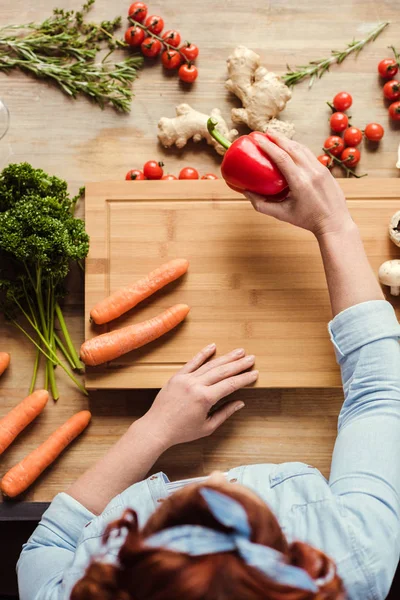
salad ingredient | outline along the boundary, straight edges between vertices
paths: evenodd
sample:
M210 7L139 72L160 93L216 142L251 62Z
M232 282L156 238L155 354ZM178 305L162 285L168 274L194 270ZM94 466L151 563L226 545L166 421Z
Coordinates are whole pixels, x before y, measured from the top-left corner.
M179 77L183 82L188 83L192 83L197 79L198 75L198 70L196 66L190 63L187 63L180 66L178 73L179 73Z
M396 121L400 120L400 101L396 101L389 106L389 114L392 119Z
M374 41L389 24L389 22L382 22L375 28L364 38L358 41L353 40L343 51L331 50L331 56L324 59L311 61L306 65L297 66L294 70L288 67L288 72L282 77L282 81L290 87L299 83L309 77L309 87L312 86L316 79L320 79L329 69L331 65L335 63L340 64L354 51L357 55L369 41Z
M389 236L391 240L396 246L400 247L400 211L397 211L392 217L389 224Z
M193 61L198 57L199 51L198 47L194 44L187 42L186 41L182 47L181 45L180 51L188 61Z
M134 2L129 8L128 12L128 16L137 21L141 23L143 22L147 15L148 8L147 7L143 2Z
M340 156L344 149L344 143L341 137L337 136L330 136L325 140L324 145L324 151L327 150L334 156Z
M135 169L131 169L126 175L125 179L128 180L137 180L137 181L141 180L145 180L146 178L144 174L141 170Z
M181 41L181 37L178 31L174 30L167 30L162 36L163 40L169 44L169 45L175 47L176 49L179 45Z
M254 132L240 137L231 144L215 129L217 122L211 117L208 121L209 131L219 142L227 148L221 167L222 176L230 187L237 191L247 190L264 196L273 197L269 199L283 200L289 192L288 185L284 177L277 167L264 151L260 147L258 143L269 136L260 132Z
M212 173L206 173L208 174L204 174L201 178L203 180L215 180L219 178L214 174Z
M341 112L336 112L334 113L333 113L330 119L330 126L333 132L339 133L345 130L348 126L348 119L347 115Z
M143 66L143 58L139 55L132 55L116 63L107 59L100 62L96 59L98 50L108 47L110 56L117 47L123 47L125 43L113 37L121 22L120 17L110 21L104 21L99 24L85 22L85 16L95 0L88 0L79 12L55 9L52 15L40 23L30 23L23 25L3 27L0 31L0 70L8 73L14 69L19 69L25 73L47 81L51 81L70 97L75 98L82 94L103 108L108 104L118 111L129 112L132 98L131 84L137 76L138 70Z
M181 57L178 51L174 50L165 50L161 56L163 67L169 70L177 69L181 64Z
M178 180L178 178L172 174L166 174L168 175L164 175L161 179L162 180Z
M132 47L137 47L141 45L145 37L144 31L138 26L135 25L127 29L125 33L125 39L126 43Z
M381 284L385 285L390 287L390 294L394 296L400 296L400 260L390 260L383 263L380 267L378 273L379 280Z
M179 174L179 178L180 180L191 179L199 179L199 174L197 170L191 167L186 167L181 170Z
M362 141L362 134L361 130L355 127L349 127L344 131L343 140L345 144L345 145L355 147L359 145Z
M367 173L361 174L356 173L356 172L349 167L346 162L344 162L339 158L338 157L333 155L330 151L323 148L324 152L332 159L332 163L339 165L346 173L346 177L352 176L356 178L361 178L367 176Z
M379 75L383 78L390 79L397 74L398 70L398 66L397 61L393 58L387 58L380 61L378 65L378 69Z
M184 147L189 139L193 138L194 143L205 139L209 145L213 146L220 155L225 154L225 148L218 143L209 133L207 127L207 121L210 115L215 118L218 123L218 130L228 141L232 141L239 133L236 129L229 130L226 122L223 118L219 109L214 108L209 115L197 111L185 103L176 106L176 117L172 118L162 117L158 123L158 138L161 144L165 147L170 147L175 144L179 148Z
M328 154L322 154L324 155L319 155L317 158L319 162L328 168L329 168L332 166L333 162L332 158L327 155Z
M149 297L157 291L184 275L187 271L190 263L185 259L174 259L152 271L142 279L127 287L118 290L97 304L92 310L90 314L92 320L97 324L105 324L117 318L134 307L145 299Z
M69 419L62 425L43 443L37 448L29 454L19 463L10 469L3 478L1 482L1 491L7 496L14 497L25 491L39 476L61 453L88 425L91 419L91 414L87 409L76 414Z
M148 37L144 39L141 45L141 50L144 56L151 58L155 58L161 53L162 46L160 41L154 37Z
M384 134L384 129L380 124L376 123L370 123L365 127L364 134L366 138L370 141L374 141L375 142L379 141L383 138Z
M151 160L144 163L143 171L145 178L153 180L157 180L162 178L163 174L163 169L164 163L159 161Z
M144 24L150 32L157 35L161 33L164 27L164 22L162 18L160 16L156 15L153 15L149 16L145 19Z
M243 46L238 46L227 59L228 73L228 79L225 84L226 88L238 97L242 103L243 108L233 108L231 112L232 122L246 125L253 130L265 132L271 119L276 118L285 107L291 96L291 91L279 76L260 65L261 57L253 51Z
M343 151L341 155L341 159L348 167L352 167L354 166L359 162L361 155L360 151L356 148L348 147L343 150Z
M333 105L336 111L344 111L351 107L352 103L352 97L349 93L345 92L338 92L340 93L336 94L333 100Z
M385 98L386 98L393 101L393 100L397 100L400 96L400 82L396 80L392 80L387 82L386 82L384 86L383 87L383 91Z
M81 357L85 364L95 366L115 359L131 351L149 343L157 339L174 328L185 319L190 310L189 306L182 304L178 304L166 310L162 313L146 321L132 325L107 333L101 335L84 342L81 348Z
M49 395L46 390L37 390L23 400L17 405L6 415L0 419L0 456L15 439L43 410L47 404Z
M0 375L1 375L5 372L8 367L10 363L10 354L5 352L0 352Z

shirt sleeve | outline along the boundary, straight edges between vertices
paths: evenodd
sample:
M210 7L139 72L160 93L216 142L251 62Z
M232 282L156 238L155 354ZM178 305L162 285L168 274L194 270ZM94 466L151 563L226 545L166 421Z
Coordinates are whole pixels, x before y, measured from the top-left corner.
M341 497L351 534L355 542L354 552L358 553L360 563L370 584L373 598L386 598L398 561L400 549L400 371L400 326L392 307L387 301L370 301L352 307L337 315L329 327L341 371L345 400L339 415L338 434L333 455L330 479L330 486L333 493Z
M20 600L59 600L62 596L62 589L61 585L65 569L72 563L78 540L85 525L93 519L94 515L68 494L62 493L57 495L44 514L39 524L28 541L23 547L17 566L17 571Z

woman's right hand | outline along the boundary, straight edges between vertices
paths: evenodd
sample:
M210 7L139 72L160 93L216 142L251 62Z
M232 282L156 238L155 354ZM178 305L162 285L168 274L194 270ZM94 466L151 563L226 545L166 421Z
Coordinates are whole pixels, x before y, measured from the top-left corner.
M280 202L273 201L267 197L260 196L251 192L245 192L245 196L250 200L257 211L308 230L318 237L327 233L336 233L354 224L348 210L345 197L338 183L326 167L322 165L306 146L282 136L267 134L273 141L266 138L259 145L277 166L285 177L288 183L290 190L288 197Z

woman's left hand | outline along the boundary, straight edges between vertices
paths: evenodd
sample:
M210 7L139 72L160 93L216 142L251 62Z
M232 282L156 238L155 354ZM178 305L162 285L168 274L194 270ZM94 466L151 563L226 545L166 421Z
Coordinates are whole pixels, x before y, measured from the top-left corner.
M243 401L231 401L210 415L210 412L218 401L235 391L255 382L258 376L258 371L249 371L255 363L255 357L251 355L246 355L244 349L238 349L208 362L217 347L213 344L206 347L173 376L161 390L154 401L153 405L142 419L147 425L148 434L157 438L165 448L178 444L195 440L210 435L227 419L244 406Z

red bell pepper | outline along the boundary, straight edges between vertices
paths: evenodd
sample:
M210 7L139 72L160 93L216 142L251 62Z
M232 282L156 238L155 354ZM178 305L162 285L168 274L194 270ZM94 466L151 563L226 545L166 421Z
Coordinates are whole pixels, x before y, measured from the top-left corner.
M227 184L236 191L242 192L245 190L265 196L272 197L271 200L281 201L288 195L289 191L287 181L274 163L257 143L264 138L270 139L266 133L254 132L240 137L232 143L222 136L215 128L218 123L216 119L209 118L207 124L208 131L217 142L227 149L221 167L221 173Z

